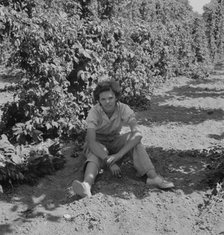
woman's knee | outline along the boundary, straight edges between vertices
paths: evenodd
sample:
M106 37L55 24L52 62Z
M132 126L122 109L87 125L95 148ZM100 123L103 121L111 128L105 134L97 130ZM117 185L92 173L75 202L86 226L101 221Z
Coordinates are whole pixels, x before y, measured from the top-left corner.
M142 143L140 142L137 144L136 144L135 148L136 150L140 150L145 149Z
M102 150L107 154L108 154L108 150L105 145L104 145L99 142L97 142L96 141L95 146L97 146L97 148ZM89 152L91 152L89 144L87 144L87 148Z

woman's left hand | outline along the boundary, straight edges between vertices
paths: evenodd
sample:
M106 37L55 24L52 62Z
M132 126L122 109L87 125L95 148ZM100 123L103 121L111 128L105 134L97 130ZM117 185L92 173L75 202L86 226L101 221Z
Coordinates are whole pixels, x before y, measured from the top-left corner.
M116 163L116 162L122 158L123 157L118 154L112 154L114 155L109 155L109 156L106 161L107 166L109 167Z
M116 164L112 164L114 165L110 166L110 170L114 176L119 177L121 177L121 171L120 167Z

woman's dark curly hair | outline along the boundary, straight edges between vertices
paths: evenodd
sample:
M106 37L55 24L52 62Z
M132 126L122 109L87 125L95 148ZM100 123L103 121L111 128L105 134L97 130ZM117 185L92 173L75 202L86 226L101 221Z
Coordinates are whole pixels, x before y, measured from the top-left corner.
M99 82L98 83L98 84L93 92L93 97L95 102L99 101L100 92L101 93L107 91L108 91L112 90L114 93L117 99L120 97L121 89L121 88L118 82L113 79L105 79L107 80L103 80Z

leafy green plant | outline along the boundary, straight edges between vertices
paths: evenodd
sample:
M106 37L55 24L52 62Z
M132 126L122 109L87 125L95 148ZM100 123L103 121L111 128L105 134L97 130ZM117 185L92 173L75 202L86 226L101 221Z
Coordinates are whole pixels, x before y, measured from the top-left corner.
M224 51L224 44L223 40L224 28L223 22L224 12L224 2L219 0L214 0L204 6L204 10L203 17L206 27L205 26L206 35L208 40L210 56L213 62L216 63L219 59L223 57Z
M204 31L199 27L201 20L194 16L187 4L182 2L160 0L156 2L136 1L122 1L114 4L110 1L101 1L101 7L95 9L91 2L68 2L64 5L59 1L52 1L48 3L33 1L32 14L27 14L26 8L17 7L11 4L3 4L2 12L5 18L1 18L2 23L10 29L11 34L3 33L9 36L14 50L9 59L9 64L15 64L25 71L27 80L21 82L21 87L16 101L5 106L3 110L3 122L6 129L12 129L17 141L32 141L40 131L42 138L57 136L69 136L83 131L84 127L82 122L92 103L92 98L91 94L99 77L103 74L107 74L119 81L123 89L123 101L135 105L141 96L143 101L150 94L157 83L179 74L186 74L192 77L202 77L206 75L205 67L208 63L208 52L204 49L207 45L205 40ZM71 94L67 90L68 84L66 77L72 69L73 61L79 61L81 57L90 59L83 81L86 85L84 89ZM72 12L67 8L71 5ZM108 8L114 11L109 13ZM86 11L90 12L85 17ZM20 1L16 2L20 5Z
M6 186L13 186L13 184L25 183L35 183L39 177L42 177L47 174L52 174L57 170L63 168L65 161L65 159L61 152L61 146L56 140L46 141L34 146L26 146L22 145L18 146L14 146L10 143L5 135L2 135L0 141L1 146L0 151L0 185Z

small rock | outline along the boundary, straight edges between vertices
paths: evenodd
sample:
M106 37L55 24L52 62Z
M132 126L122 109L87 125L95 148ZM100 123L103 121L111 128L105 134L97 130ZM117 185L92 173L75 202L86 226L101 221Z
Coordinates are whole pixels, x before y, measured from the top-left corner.
M66 214L63 216L65 220L70 221L72 220L72 216L68 214Z

